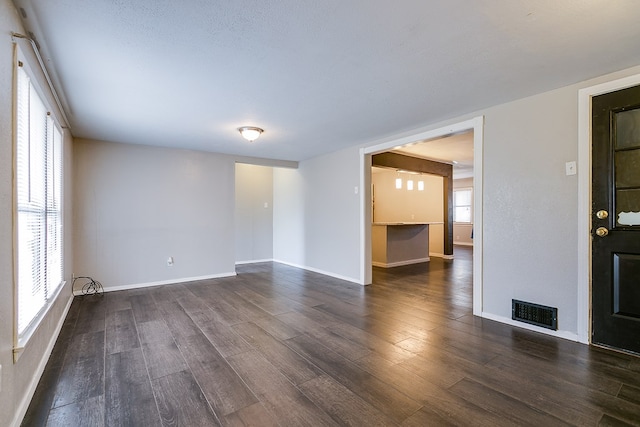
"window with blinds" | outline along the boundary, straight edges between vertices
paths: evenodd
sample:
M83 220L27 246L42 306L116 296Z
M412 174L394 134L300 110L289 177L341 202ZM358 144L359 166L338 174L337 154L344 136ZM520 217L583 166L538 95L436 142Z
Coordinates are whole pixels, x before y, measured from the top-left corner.
M30 76L23 63L19 63L17 70L17 97L16 114L17 118L16 153L17 245L18 270L17 279L17 328L19 340L29 335L49 303L56 295L62 283L62 214L61 210L62 182L62 135L35 88Z
M453 191L454 205L454 222L463 223L472 223L472 189L466 189L458 189Z

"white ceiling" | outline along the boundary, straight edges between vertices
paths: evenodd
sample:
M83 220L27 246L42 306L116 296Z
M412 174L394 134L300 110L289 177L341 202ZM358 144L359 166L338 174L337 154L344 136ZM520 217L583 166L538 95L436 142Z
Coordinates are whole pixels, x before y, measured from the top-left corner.
M301 160L346 147L377 140L445 119L640 64L640 0L407 0L392 2L385 0L288 0L274 1L240 0L215 1L103 0L14 0L28 31L33 32L61 96L76 137L152 145L169 146L285 160ZM241 139L236 128L245 124L263 127L267 132L252 145Z

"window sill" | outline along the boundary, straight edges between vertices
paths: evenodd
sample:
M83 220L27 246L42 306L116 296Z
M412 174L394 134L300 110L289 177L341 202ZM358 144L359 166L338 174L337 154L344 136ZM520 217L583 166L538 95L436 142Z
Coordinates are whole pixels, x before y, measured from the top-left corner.
M56 291L54 295L36 317L32 323L21 336L17 338L16 343L13 348L13 364L17 363L29 342L38 329L42 322L46 317L51 309L57 301L67 282L63 281Z

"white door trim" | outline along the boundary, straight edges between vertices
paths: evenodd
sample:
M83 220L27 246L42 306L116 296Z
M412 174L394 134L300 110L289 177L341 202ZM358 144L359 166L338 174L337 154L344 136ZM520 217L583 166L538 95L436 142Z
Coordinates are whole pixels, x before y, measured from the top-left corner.
M360 281L364 285L369 285L372 280L371 273L372 269L371 256L371 211L369 207L371 202L370 188L371 184L371 155L389 150L395 147L418 141L433 139L464 131L473 130L474 134L474 238L473 265L473 315L482 316L483 232L483 141L484 116L479 116L471 119L447 126L411 135L360 149L360 207L360 251L361 261Z
M588 87L579 90L578 97L578 232L578 294L577 309L578 342L589 344L591 340L591 238L590 230L591 226L591 103L592 97L630 87L640 84L640 74Z

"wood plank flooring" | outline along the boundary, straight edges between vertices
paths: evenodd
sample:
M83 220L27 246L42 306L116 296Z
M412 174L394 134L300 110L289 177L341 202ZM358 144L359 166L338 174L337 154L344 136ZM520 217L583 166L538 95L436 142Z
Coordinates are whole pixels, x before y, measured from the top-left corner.
M210 280L76 298L22 425L27 426L313 426L336 425L371 426L427 426L452 425L495 426L529 425L534 426L640 426L640 359L631 356L578 344L471 316L472 276L471 249L456 247L455 260L432 259L430 263L374 271L374 283L368 288L280 264L264 263L238 266L238 277Z

